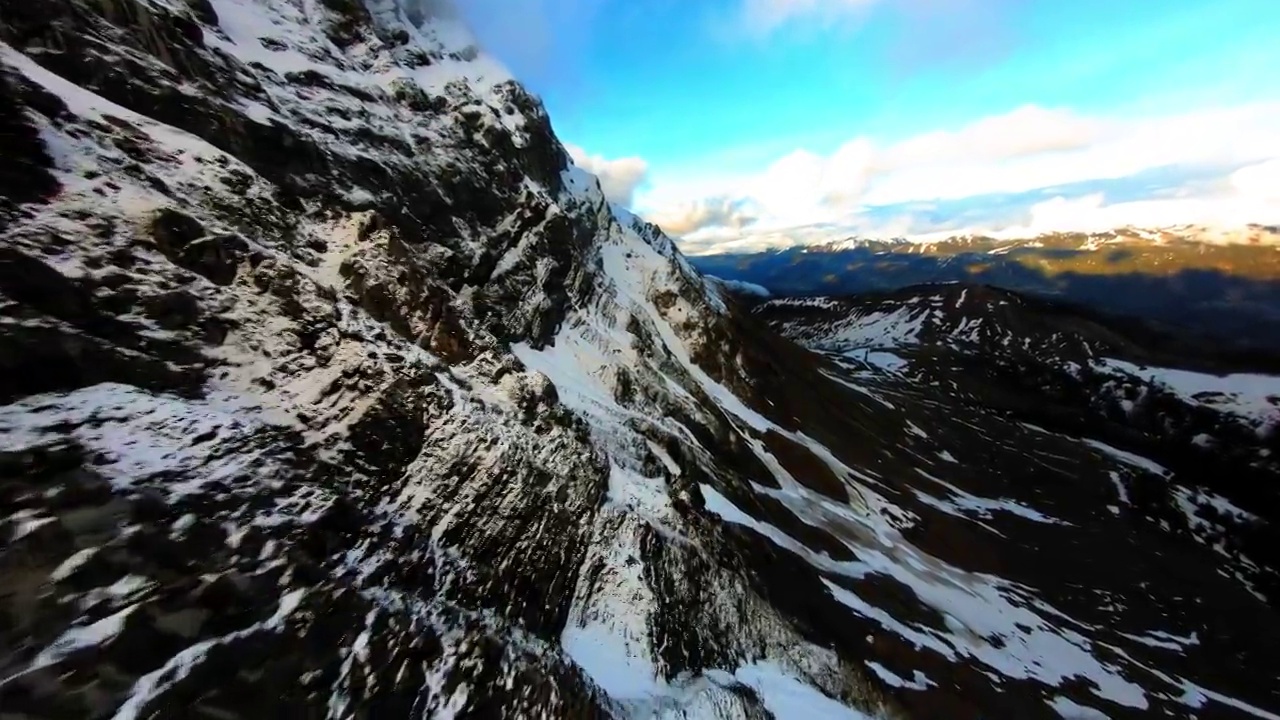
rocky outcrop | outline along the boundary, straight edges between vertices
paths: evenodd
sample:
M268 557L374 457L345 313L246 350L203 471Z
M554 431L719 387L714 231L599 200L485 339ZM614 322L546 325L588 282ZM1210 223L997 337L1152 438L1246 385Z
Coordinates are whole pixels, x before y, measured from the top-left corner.
M1 128L17 162L0 169L0 499L0 709L24 717L828 717L1047 716L1073 707L1120 716L1234 713L1274 706L1273 614L1239 580L1216 575L1212 550L1178 538L1138 539L1101 507L1124 465L1062 437L1028 445L1029 429L912 394L880 395L826 360L772 333L714 284L708 285L658 229L607 203L594 179L570 165L542 106L476 47L441 3L410 0L39 0L0 7ZM1170 658L1146 641L1154 630L1188 640L1186 658ZM1118 566L1166 568L1176 552L1184 569L1129 577ZM1068 572L1046 575L1035 546L1046 547ZM1095 568L1076 555L1103 547L1117 560ZM1071 475L1073 492L1057 493L1047 478ZM1148 582L1166 589L1147 609Z

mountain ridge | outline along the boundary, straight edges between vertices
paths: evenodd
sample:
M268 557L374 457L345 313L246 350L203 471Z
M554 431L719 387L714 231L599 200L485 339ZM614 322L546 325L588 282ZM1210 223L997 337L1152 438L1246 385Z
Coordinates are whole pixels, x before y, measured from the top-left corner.
M975 237L928 243L862 241L786 249L775 252L694 256L691 261L703 272L732 281L758 284L778 296L841 296L907 287L924 283L955 282L991 285L1060 302L1084 305L1115 315L1127 315L1162 326L1167 333L1188 332L1240 347L1276 351L1280 315L1280 255L1271 244L1215 243L1179 235L1153 241L1144 231L1135 235L1116 231L1104 233L1059 233L1018 240Z
M1049 244L1063 247L1096 250L1103 245L1116 243L1143 242L1155 244L1188 243L1207 245L1235 245L1274 246L1280 243L1280 227L1258 223L1246 223L1232 226L1193 225L1144 226L1130 225L1091 230L993 231L941 232L920 236L852 235L816 241L754 246L730 239L723 242L696 248L699 252L689 254L694 257L723 254L742 255L791 251L830 252L864 247L884 251L904 251L927 252L932 249L965 248L980 245L992 246L988 250L1005 251L1021 246L1040 247Z

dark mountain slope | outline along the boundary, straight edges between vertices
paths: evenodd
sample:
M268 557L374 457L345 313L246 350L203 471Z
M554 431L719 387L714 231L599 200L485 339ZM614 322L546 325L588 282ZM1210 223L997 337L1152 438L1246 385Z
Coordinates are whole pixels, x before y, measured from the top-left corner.
M1135 488L1153 480L1115 456L908 384L883 388L776 334L694 271L659 230L606 203L596 181L570 165L540 105L483 54L438 2L245 0L42 0L0 7L3 125L22 162L5 168L0 243L0 713L24 717L1039 717L1264 716L1276 709L1277 619L1246 566L1188 538L1111 513L1117 475Z
M1266 460L1262 450L1275 449L1279 404L1270 399L1279 390L1280 356L1256 351L1242 352L1189 335L1170 335L1130 318L1103 315L1085 307L1051 302L987 286L952 284L916 287L843 299L782 299L763 304L756 313L806 345L848 359L876 360L875 351L886 351L883 362L897 366L901 355L913 359L909 373L950 387L986 406L1050 416L1058 406L1063 416L1077 416L1089 409L1087 421L1134 428L1151 437L1171 440L1173 445L1190 445L1200 433L1214 437L1222 447L1254 460Z
M842 299L776 300L760 306L755 312L791 337L830 356L848 372L944 395L947 405L964 405L1074 436L1092 438L1156 461L1171 473L1175 482L1147 494L1148 510L1160 518L1186 510L1186 498L1205 488L1246 509L1242 515L1267 516L1277 505L1277 454L1280 450L1280 378L1273 374L1276 359L1255 353L1243 355L1192 338L1168 336L1128 319L1106 317L1082 308L1056 304L989 287L956 284L910 288L890 293ZM1227 522L1211 540L1250 546L1250 556L1272 570L1277 567L1276 539L1265 524ZM1258 581L1271 598L1276 592L1274 573L1268 572ZM1208 516L1231 522L1241 516L1209 507Z

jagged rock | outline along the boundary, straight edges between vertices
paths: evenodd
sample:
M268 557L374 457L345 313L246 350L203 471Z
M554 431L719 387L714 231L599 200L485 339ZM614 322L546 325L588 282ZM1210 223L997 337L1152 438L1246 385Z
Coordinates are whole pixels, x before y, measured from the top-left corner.
M39 93L5 72L0 74L0 155L6 159L0 170L0 221L0 230L9 222L3 217L14 213L24 203L38 202L53 195L61 185L49 171L53 163L39 137L37 128L23 110L24 106L47 113L57 111L57 102L50 109L47 94L42 99Z
M218 285L227 285L234 281L240 263L247 255L248 245L243 238L227 235L208 235L204 227L192 217L173 209L165 209L157 213L151 223L150 230L159 250L174 263L199 274Z
M370 16L366 8L361 0L320 0L323 6L334 13L336 17L326 28L326 36L339 47L345 47L359 41L362 32L366 32L370 23Z
M9 299L18 303L23 307L77 326L111 324L110 319L104 317L95 311L90 293L44 262L12 248L0 248L0 289Z
M189 292L181 290L172 290L150 298L144 301L145 312L162 327L173 329L187 327L197 322L200 317L200 306L197 298Z

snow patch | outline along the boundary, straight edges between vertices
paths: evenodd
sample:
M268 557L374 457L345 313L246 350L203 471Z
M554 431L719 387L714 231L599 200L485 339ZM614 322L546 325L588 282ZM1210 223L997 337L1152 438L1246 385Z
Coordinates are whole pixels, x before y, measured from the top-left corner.
M807 720L870 720L868 716L824 695L811 686L797 680L775 663L759 662L738 669L734 676L744 684L754 689L767 709L778 718L803 718Z
M866 666L870 669L883 681L887 684L896 687L914 690L926 690L937 685L919 670L913 670L913 680L906 680L875 661L866 661Z
M1167 477L1172 474L1168 469L1144 457L1114 447L1100 441L1081 437L1081 441L1106 455L1127 465L1138 468L1163 477Z
M1177 369L1137 365L1116 359L1103 358L1092 361L1097 372L1130 376L1154 385L1178 397L1189 404L1206 407L1238 417L1264 436L1280 424L1280 377L1260 374L1232 374L1220 376Z
M167 483L162 487L173 499L197 492L208 483L231 480L241 473L261 473L262 467L274 462L251 449L251 440L269 426L246 409L218 403L217 399L197 401L144 391L136 387L112 383L105 383L62 394L52 393L29 397L0 409L0 449L15 450L70 436L103 459L97 468L117 489L128 489L138 481L165 470L183 473L186 479Z

